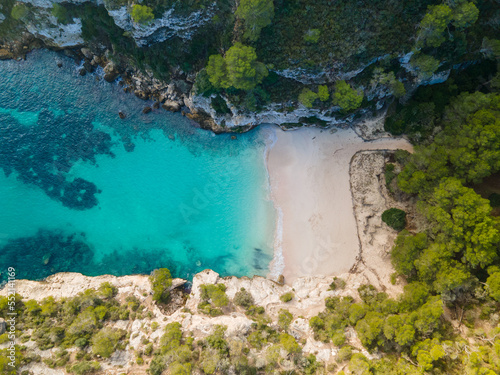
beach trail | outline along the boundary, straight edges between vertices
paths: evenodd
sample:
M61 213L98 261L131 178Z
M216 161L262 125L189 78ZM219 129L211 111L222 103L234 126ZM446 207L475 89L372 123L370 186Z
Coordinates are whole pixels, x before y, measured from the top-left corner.
M346 272L352 267L359 252L359 244L350 188L349 164L354 154L362 150L392 150L399 149L412 150L411 144L404 139L386 138L365 142L351 129L334 131L311 128L303 128L293 131L284 131L273 126L276 135L274 144L267 156L272 196L280 218L275 245L275 258L271 266L271 276L276 277L276 273L282 273L288 285L298 277L340 274Z

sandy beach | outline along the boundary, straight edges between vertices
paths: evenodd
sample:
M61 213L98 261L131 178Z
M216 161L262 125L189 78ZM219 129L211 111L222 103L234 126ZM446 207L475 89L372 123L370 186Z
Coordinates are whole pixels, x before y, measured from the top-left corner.
M278 226L277 239L275 245L275 258L271 267L272 273L282 272L287 283L292 283L297 277L339 274L346 272L352 267L359 252L359 243L350 189L349 164L354 154L362 150L411 149L411 145L404 139L383 138L375 141L365 142L351 129L334 131L306 128L286 132L275 127L276 141L268 153L268 166L272 196L282 221Z

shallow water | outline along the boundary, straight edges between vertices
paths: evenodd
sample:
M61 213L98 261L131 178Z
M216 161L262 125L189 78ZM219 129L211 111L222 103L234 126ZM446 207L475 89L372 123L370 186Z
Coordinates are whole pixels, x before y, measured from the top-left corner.
M54 52L39 51L29 54L26 62L0 61L0 168L4 169L0 176L0 271L12 266L16 268L18 278L40 279L56 272L73 271L90 275L146 273L158 267L169 267L175 276L187 277L208 267L224 275L267 275L272 252L275 218L269 190L264 159L266 135L262 130L239 135L236 141L228 135L215 135L197 128L181 115L158 110L145 115L140 112L147 103L124 92L118 85L96 80L96 75L78 76L74 61ZM118 115L121 109L128 117L122 121ZM62 68L57 67L57 61L64 63Z

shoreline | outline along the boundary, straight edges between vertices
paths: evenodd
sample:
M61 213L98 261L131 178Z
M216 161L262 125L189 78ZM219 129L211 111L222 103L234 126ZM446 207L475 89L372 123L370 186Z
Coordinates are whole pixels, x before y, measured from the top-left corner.
M280 273L284 276L286 284L290 285L299 277L339 275L348 272L355 263L361 249L354 211L350 181L350 163L354 155L360 151L369 150L394 150L400 148L411 151L413 146L404 138L382 138L372 141L365 141L351 129L333 129L303 128L292 131L283 131L278 126L271 128L277 138L267 152L266 165L269 175L271 195L277 213L275 236L274 256L270 266L269 277L276 278Z

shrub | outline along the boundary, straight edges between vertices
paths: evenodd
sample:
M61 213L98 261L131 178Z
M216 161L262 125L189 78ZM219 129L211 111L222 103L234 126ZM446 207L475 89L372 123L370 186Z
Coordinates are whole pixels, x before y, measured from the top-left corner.
M100 286L98 290L100 294L100 296L106 299L110 299L116 296L118 292L118 290L115 286L108 282L103 282Z
M226 102L222 96L220 95L216 95L215 97L211 98L211 105L217 114L228 114L232 113Z
M206 285L205 284L200 286L201 295L201 299L206 302L211 301L213 305L217 307L221 307L225 306L230 302L225 292L226 288L224 284L215 284L217 285L212 284Z
M310 43L314 44L318 43L320 37L321 31L318 29L309 29L304 35L304 40L306 43Z
M336 361L340 363L341 362L348 360L350 360L352 356L352 347L348 346L343 346L345 347L340 348L338 352L336 357Z
M16 20L20 20L20 19L25 17L29 12L28 8L25 4L17 3L12 7L11 14L12 18Z
M402 210L396 208L392 208L383 212L382 217L382 221L384 222L392 228L398 231L402 231L406 225L406 212Z
M74 337L75 339L93 333L97 327L97 320L95 314L91 311L86 310L80 313L75 319L71 325L67 328L67 334Z
M243 288L241 288L241 290L236 293L234 298L233 301L236 305L243 307L247 309L255 303L253 298L251 294Z
M280 343L283 347L288 353L299 353L301 350L301 348L293 336L292 336L288 334L284 333L280 335Z
M152 286L153 294L153 300L159 302L166 302L168 298L169 294L168 289L172 284L172 280L170 272L167 268L161 268L152 272L150 277L150 281Z
M84 361L76 364L70 367L69 372L73 373L77 375L83 375L95 373L100 370L101 367L99 363L95 361L92 362L88 361Z
M154 18L153 10L149 7L144 5L134 4L131 11L131 16L134 22L142 24L146 24L153 20Z
M413 57L410 62L419 72L419 76L423 79L430 78L439 67L439 60L431 56L423 54L418 55Z
M287 292L280 296L280 300L285 303L289 302L290 301L294 298L294 293L292 292Z
M281 329L285 331L287 331L293 319L293 315L287 310L283 309L281 309L279 313L278 320L278 324Z
M104 358L109 358L114 352L120 339L124 336L124 331L116 329L107 327L98 332L92 339L92 350L95 355L99 355Z
M340 289L344 289L346 285L346 282L342 278L334 277L333 281L330 285L330 289L333 290Z

